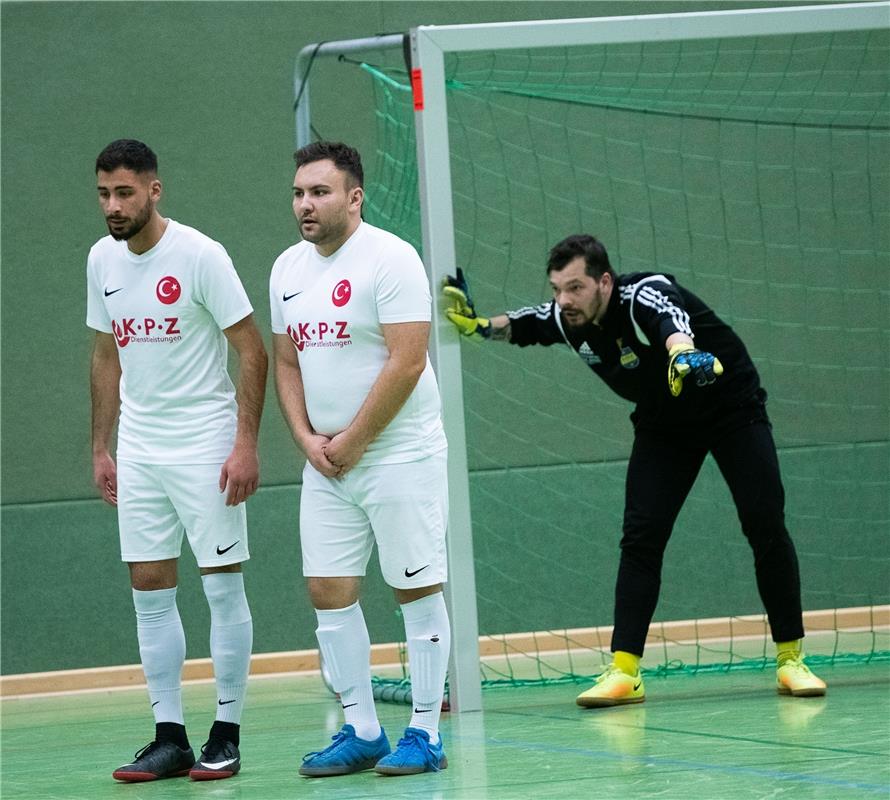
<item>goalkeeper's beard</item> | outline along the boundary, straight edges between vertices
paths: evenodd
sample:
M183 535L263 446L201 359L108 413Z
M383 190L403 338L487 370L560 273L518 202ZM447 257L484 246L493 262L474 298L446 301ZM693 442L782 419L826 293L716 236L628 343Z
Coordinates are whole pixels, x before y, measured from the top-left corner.
M586 326L593 321L593 320L581 311L575 309L568 311L563 309L562 314L567 327L575 329L578 329Z
M569 328L578 329L591 325L599 325L608 305L608 298L604 296L602 289L598 287L586 308L573 307L568 309L561 306L560 310L564 321Z

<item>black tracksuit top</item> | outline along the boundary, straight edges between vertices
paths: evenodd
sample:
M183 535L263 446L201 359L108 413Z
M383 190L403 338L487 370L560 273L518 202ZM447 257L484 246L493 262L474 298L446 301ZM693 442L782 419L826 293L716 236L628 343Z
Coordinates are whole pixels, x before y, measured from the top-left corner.
M555 301L507 312L511 325L511 342L519 346L568 344L616 394L636 404L632 417L636 425L659 428L671 423L714 422L737 409L763 404L765 398L756 369L742 341L729 325L724 322L697 296L677 283L671 275L655 273L633 273L617 277L606 313L598 326L591 323L579 328L567 327ZM679 398L670 394L667 376L668 355L664 345L666 338L677 331L693 336L695 347L719 357L725 372L711 385L700 389L688 375Z

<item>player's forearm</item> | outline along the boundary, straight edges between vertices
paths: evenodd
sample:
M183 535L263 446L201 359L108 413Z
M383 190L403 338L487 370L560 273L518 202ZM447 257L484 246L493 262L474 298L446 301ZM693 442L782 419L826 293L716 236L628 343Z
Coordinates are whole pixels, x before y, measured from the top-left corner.
M509 342L511 333L510 318L505 314L490 318L491 332L490 339Z
M418 358L404 359L391 356L382 369L364 402L344 433L360 445L363 450L374 441L395 417L415 388L426 365L426 355L424 351L422 363Z
M276 360L275 371L276 392L280 409L291 432L293 438L298 447L306 454L308 438L315 434L308 417L308 413L306 409L301 373L299 369L284 363L280 360Z
M100 454L108 451L114 426L118 416L120 405L120 387L121 368L115 352L113 357L96 349L93 354L91 364L91 437L93 454Z
M238 412L236 442L256 446L264 403L268 365L267 355L260 341L258 346L254 347L248 352L239 353L239 376L236 392L236 401Z
M117 386L103 385L94 381L92 385L92 410L91 433L92 450L94 454L104 453L109 450L112 434L119 410L119 398L113 393L117 391Z
M677 332L668 336L665 341L665 349L669 352L674 345L681 344L686 344L693 345L693 339L687 334L681 332Z

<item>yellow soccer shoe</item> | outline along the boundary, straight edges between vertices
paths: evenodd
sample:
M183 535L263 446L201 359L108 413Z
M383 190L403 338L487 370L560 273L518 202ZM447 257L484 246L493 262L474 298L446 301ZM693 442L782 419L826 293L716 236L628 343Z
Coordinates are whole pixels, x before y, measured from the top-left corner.
M576 699L576 703L580 706L589 708L604 707L627 704L640 703L645 700L645 691L642 678L639 672L634 676L626 674L612 664L596 680L594 686L581 694Z
M826 683L812 673L803 660L802 656L786 660L777 667L777 693L799 697L812 697L825 695L827 688Z

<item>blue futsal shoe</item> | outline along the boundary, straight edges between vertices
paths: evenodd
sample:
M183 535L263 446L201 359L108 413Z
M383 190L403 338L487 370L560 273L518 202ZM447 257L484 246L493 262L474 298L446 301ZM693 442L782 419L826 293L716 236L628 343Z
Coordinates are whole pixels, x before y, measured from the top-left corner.
M332 737L332 744L322 751L309 753L304 757L299 773L311 777L323 777L349 774L373 768L381 758L390 754L391 748L385 733L382 729L380 735L376 740L370 741L358 738L352 725L346 724Z
M383 775L405 775L439 771L447 768L447 759L444 753L441 735L438 744L431 744L428 732L418 728L408 727L403 737L398 743L396 750L383 758L376 764L375 771Z

